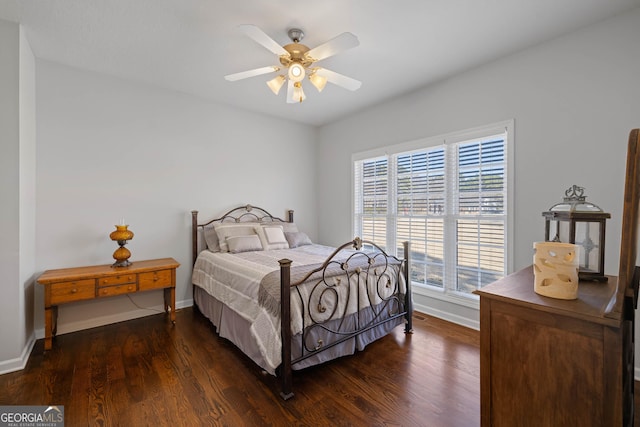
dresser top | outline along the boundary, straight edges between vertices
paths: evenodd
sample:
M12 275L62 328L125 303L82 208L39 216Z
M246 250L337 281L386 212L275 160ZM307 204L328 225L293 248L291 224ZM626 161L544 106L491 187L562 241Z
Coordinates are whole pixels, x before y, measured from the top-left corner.
M49 270L45 271L36 281L43 285L57 282L66 281L79 280L89 278L98 278L131 273L138 273L168 269L175 269L180 265L174 258L163 258L154 260L134 261L129 266L123 267L114 267L110 264Z
M619 290L617 277L608 275L608 282L580 281L578 287L578 298L574 300L565 300L546 297L535 293L533 267L528 267L505 277L474 292L481 296L481 305L483 298L502 301L521 306L533 308L537 310L581 319L618 327L622 318L622 307L624 290Z

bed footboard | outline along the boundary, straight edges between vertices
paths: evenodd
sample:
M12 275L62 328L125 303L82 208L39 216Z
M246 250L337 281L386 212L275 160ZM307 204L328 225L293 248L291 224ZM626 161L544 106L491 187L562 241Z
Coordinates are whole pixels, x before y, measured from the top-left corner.
M282 354L282 363L279 374L280 378L281 397L286 400L294 396L292 385L293 365L330 348L357 337L383 325L404 318L405 333L412 333L412 303L409 273L410 251L409 242L403 242L404 259L388 255L374 243L356 238L341 246L318 268L292 281L292 261L286 259L280 260L280 307ZM301 324L302 336L300 347L294 356L292 352L292 324ZM331 338L325 343L323 339L308 343L313 329L322 329L325 334L329 333ZM299 310L292 314L292 298L296 298ZM368 250L362 250L363 243Z

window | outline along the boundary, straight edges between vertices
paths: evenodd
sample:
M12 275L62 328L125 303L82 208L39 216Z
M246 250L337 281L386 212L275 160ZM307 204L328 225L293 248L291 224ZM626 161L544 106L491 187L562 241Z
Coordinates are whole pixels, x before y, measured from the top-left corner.
M470 297L473 291L504 276L508 270L508 225L510 221L509 197L510 185L510 138L513 122L506 122L481 128L408 143L386 148L386 154L364 153L354 156L354 190L353 205L355 234L380 246L392 254L402 255L402 241L411 241L411 278L414 283L447 295Z

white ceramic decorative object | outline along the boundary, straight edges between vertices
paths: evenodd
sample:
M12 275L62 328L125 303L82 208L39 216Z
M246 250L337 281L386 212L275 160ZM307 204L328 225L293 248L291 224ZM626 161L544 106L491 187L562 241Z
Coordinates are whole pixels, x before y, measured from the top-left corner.
M580 246L575 244L556 242L535 242L534 247L535 251L533 259L534 263L533 267L534 271L534 291L541 295L554 298L569 300L578 298L578 284L579 254Z

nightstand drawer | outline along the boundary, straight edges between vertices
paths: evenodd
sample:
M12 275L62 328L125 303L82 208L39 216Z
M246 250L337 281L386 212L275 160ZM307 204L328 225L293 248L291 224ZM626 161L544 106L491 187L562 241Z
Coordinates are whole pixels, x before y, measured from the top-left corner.
M95 298L95 279L86 279L83 280L55 283L51 285L51 303L52 305L75 301Z
M139 291L154 289L159 288L165 288L172 285L172 270L162 270L158 271L139 274Z
M108 277L98 279L98 285L99 287L116 285L120 284L135 283L136 279L136 274L123 274L121 275L116 275Z
M112 286L100 287L98 290L98 297L105 297L126 294L136 292L136 283L127 283L129 284L116 285Z

